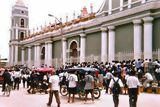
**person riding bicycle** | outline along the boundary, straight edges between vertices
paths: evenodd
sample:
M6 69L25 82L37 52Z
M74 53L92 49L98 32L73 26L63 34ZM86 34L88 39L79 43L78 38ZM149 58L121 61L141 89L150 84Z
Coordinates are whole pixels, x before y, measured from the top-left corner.
M10 87L12 83L11 80L11 75L8 71L7 69L6 69L3 74L2 76L4 79L4 81L2 87L2 91L6 90L5 89L6 84L10 85Z

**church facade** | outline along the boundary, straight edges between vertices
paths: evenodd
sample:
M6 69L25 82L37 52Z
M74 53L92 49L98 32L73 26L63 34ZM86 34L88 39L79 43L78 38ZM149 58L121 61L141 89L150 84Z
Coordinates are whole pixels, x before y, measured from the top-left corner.
M12 25L10 30L11 34L9 46L10 46L10 57L9 59L10 65L22 64L26 64L30 67L33 65L38 67L42 64L46 64L49 66L53 66L57 67L62 65L66 63L79 62L91 62L95 61L102 62L110 62L114 60L130 60L142 58L143 59L160 59L160 20L160 0L104 0L104 1L97 13L89 13L86 15L68 22L52 24L36 32L29 32L28 13L28 9L22 1L18 0L12 9Z

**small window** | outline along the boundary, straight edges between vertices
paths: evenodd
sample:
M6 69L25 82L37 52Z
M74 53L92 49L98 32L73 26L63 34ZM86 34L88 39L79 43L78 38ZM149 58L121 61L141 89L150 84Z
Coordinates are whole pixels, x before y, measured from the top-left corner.
M21 19L21 24L20 22L22 28L23 26L24 28L24 19Z
M21 11L22 15L24 12L25 11Z

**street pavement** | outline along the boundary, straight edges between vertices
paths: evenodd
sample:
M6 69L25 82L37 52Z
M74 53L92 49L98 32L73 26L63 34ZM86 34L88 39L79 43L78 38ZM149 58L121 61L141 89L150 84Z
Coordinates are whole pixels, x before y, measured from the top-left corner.
M13 90L11 93L10 97L8 97L4 96L2 92L0 92L0 107L47 107L46 104L48 100L48 94L43 94L38 93L34 94L28 94L26 90L28 90L21 87L19 91L17 90ZM77 95L74 103L67 103L67 96L60 96L61 102L61 107L97 107L114 107L113 101L112 99L112 95L104 93L104 89L101 94L101 96L98 100L97 98L93 104L92 101L89 99L86 104L82 99L81 101ZM138 98L137 107L160 107L160 94L153 94L141 93ZM120 99L119 103L119 107L129 107L128 95L120 95L119 99ZM56 102L54 97L53 96L53 101L51 107L57 107Z

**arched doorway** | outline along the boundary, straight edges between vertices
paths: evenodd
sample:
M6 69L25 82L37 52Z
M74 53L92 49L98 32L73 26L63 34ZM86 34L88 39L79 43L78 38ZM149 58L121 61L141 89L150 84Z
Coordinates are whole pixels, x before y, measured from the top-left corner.
M70 46L70 56L72 59L73 57L72 62L77 62L78 53L77 48L77 43L74 41L73 41Z

